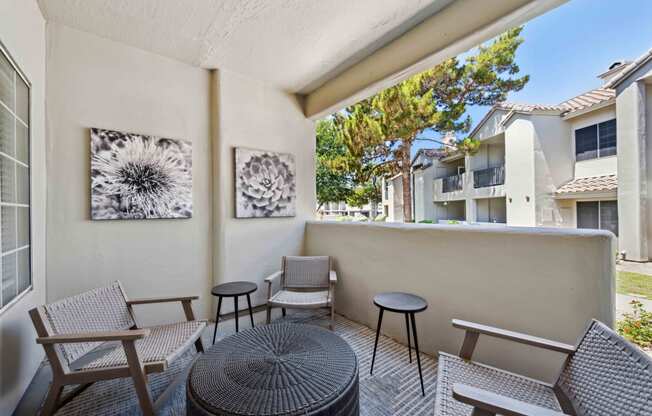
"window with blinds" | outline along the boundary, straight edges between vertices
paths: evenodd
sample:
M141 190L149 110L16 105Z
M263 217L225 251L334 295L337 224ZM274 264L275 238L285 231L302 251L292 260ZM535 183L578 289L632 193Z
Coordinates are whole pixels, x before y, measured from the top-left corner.
M617 151L617 142L616 119L612 119L601 123L575 130L576 161L580 161L616 155Z
M0 44L0 263L1 288L0 293L0 311L4 310L23 293L31 288L32 283L31 272L30 200L30 132L29 125L30 103L30 87L27 81L17 69Z

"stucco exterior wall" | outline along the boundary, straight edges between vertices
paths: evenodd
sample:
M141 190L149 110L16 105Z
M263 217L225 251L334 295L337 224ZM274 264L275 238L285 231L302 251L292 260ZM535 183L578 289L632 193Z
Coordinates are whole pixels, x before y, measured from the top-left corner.
M570 134L568 124L556 116L534 115L530 117L535 132L534 143L535 178L535 198L536 226L562 226L564 217L560 210L560 206L554 197L556 189L573 178L573 153L570 149Z
M249 280L258 284L259 290L252 295L252 303L257 306L266 302L266 292L263 279L280 268L281 256L286 255L298 255L302 253L305 224L306 220L314 218L316 204L314 155L315 151L314 122L305 118L296 97L273 88L262 82L225 70L219 70L213 77L213 87L216 92L216 119L214 143L215 160L214 173L215 188L214 253L215 259L213 279L214 284L237 280ZM297 195L296 218L236 219L234 215L234 148L239 146L282 152L294 153L296 165L296 191ZM222 313L234 310L230 301L222 304Z
M641 261L646 261L649 257L647 240L648 235L647 202L648 187L646 151L647 144L646 131L646 86L641 82L633 82L623 90L618 91L616 107L617 111L617 152L619 160L618 167L618 198L620 251L624 251L627 259Z
M459 318L528 333L573 344L591 317L614 325L614 292L615 270L612 235L604 231L478 226L399 224L353 224L309 222L306 233L306 253L310 255L327 254L334 256L339 279L336 291L337 312L375 328L378 312L371 300L376 293L387 291L407 291L424 297L429 303L428 309L416 316L421 350L430 353L442 351L457 354L465 333L452 327L451 318ZM560 367L564 356L482 336L475 357L481 362L551 381ZM381 332L405 342L404 318L399 314L385 313Z
M427 168L418 170L414 172L414 199L415 221L417 222L428 219L433 221L435 213L435 209L433 201L433 182L435 167L432 165Z
M389 181L388 196L388 213L387 222L402 222L403 218L402 177L399 175L387 180Z
M646 176L647 188L645 208L646 226L647 229L644 235L648 242L647 247L647 258L652 259L652 244L649 243L652 241L652 152L651 154L652 146L652 87L649 78L645 87L645 125L646 159L645 163L646 169Z
M511 122L505 131L505 186L507 201L507 223L516 226L536 226L535 195L535 131L532 122L520 117Z
M20 68L31 82L31 112L30 116L31 152L31 196L32 280L33 288L0 315L0 415L11 415L14 409L39 366L44 354L41 346L36 344L34 340L36 335L28 315L28 310L45 302L46 294L46 225L46 174L45 89L46 85L45 64L46 47L45 42L45 22L35 1L9 0L0 2L0 39Z

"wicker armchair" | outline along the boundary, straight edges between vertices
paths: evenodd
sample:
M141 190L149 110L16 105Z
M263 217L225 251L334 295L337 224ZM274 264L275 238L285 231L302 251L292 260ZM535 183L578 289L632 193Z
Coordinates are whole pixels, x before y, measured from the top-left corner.
M599 321L592 321L576 346L569 345L523 334L458 320L453 320L454 327L466 330L466 336L458 357L440 352L438 371L435 411L435 416L492 416L497 414L515 416L556 416L571 415L594 416L618 415L639 416L652 415L652 359ZM565 354L567 358L560 374L553 385L545 383L471 361L472 355L480 333Z
M48 416L52 414L95 381L129 377L133 379L140 406L144 415L154 415L156 406L153 402L147 381L147 374L165 371L171 362L194 344L198 352L203 352L200 336L207 322L195 320L191 305L196 296L140 299L128 300L120 284L117 280L110 286L92 290L57 302L32 309L30 315L38 335L37 342L43 346L52 368L53 380L40 414ZM138 329L132 305L158 303L163 302L181 302L187 321L149 328ZM99 358L84 359L82 358L104 342L121 342ZM65 385L79 385L62 399L61 395Z
M281 307L284 317L286 313L286 308L302 308L306 309L321 308L330 308L331 318L329 326L333 330L334 322L335 300L335 286L338 277L332 267L331 257L326 256L287 256L282 258L282 266L281 270L264 279L268 284L267 319L268 325L271 320L271 307ZM279 283L280 288L277 292L273 292L274 283Z

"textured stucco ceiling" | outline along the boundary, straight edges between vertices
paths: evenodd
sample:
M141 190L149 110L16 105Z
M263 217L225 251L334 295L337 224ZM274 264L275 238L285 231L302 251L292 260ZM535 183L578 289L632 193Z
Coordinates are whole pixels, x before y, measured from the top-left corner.
M38 0L46 19L206 68L224 68L269 82L288 91L304 93L312 91L322 83L376 50L449 4L452 0Z

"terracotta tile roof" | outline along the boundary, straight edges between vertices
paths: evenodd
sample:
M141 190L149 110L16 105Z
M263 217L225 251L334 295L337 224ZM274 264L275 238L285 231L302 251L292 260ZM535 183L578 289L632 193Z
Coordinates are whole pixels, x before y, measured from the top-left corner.
M562 111L566 109L561 106L552 105L536 104L524 104L520 103L500 102L495 105L495 108L510 111L524 112L545 111Z
M599 104L605 103L611 100L615 99L615 90L606 88L598 88L584 93L561 103L559 106L565 110L565 115L569 114L589 108Z
M620 73L609 80L605 86L609 88L614 88L631 75L635 71L642 66L652 58L652 49L651 49L645 53L632 62L624 69Z
M605 192L617 190L618 185L617 180L617 175L611 175L588 177L574 179L561 186L556 192L556 194L567 194L593 192Z

